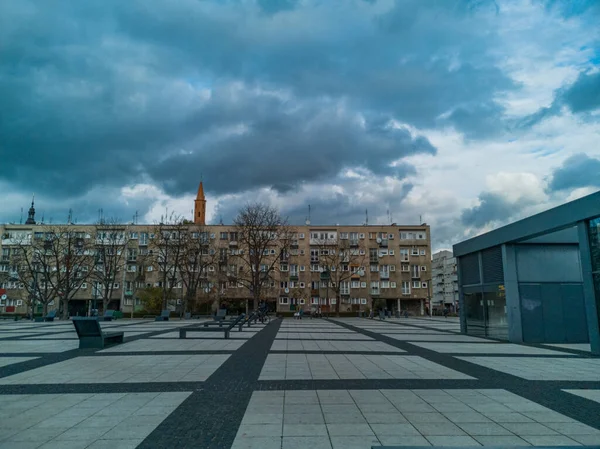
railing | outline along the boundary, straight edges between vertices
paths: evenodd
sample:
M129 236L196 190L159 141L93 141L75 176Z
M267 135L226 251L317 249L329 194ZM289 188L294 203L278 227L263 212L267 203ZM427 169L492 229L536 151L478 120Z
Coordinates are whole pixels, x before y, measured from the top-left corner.
M375 289L371 288L370 293L372 295L380 295L380 289Z

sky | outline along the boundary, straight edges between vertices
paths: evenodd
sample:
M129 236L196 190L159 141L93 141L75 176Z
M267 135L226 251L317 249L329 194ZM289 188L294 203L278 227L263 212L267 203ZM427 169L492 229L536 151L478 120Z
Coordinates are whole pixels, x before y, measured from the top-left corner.
M293 224L304 224L310 203L312 224L355 224L368 223L431 224L433 249L450 248L452 244L600 189L600 1L593 0L218 0L120 0L60 1L3 0L0 9L0 222L19 222L35 194L38 221L66 222L70 210L77 223L95 223L100 214L130 222L137 213L139 223L152 223L173 212L190 218L198 183L203 179L209 223L230 223L242 205L256 200L274 205Z

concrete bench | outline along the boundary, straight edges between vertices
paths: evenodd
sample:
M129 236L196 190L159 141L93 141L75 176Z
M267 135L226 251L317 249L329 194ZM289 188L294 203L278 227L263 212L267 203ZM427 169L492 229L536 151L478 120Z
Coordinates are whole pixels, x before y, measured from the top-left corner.
M72 320L79 339L79 348L103 348L110 344L123 343L124 339L124 332L104 332L101 328L97 317L73 317Z
M179 331L179 339L185 339L188 332L224 332L224 338L229 340L231 329L233 329L236 325L239 326L239 331L241 331L244 323L245 314L242 314L235 319L231 321L228 325L224 326L219 326L218 328L208 327L202 327L180 328Z
M157 317L155 317L155 321L169 321L170 311L168 310L162 310L161 315Z
M52 310L44 317L44 321L47 322L53 322L56 316L57 312L57 310Z

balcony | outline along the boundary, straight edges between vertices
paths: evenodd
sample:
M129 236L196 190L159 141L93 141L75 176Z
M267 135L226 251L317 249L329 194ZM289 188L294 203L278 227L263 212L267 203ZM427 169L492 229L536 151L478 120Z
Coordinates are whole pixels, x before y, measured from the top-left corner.
M380 247L388 248L388 239L378 239L378 243Z
M348 288L343 288L340 290L340 294L344 296L349 296L350 294L350 289Z
M373 287L370 291L371 296L380 296L380 289L373 289Z
M230 247L237 246L238 246L238 242L235 240L231 240L233 241L229 241L229 245Z
M297 281L299 278L298 273L294 272L295 273L290 273L290 280L293 281Z
M369 259L370 264L374 265L378 265L379 264L379 260L378 256L372 257L374 256L370 256Z
M380 272L380 279L389 279L390 275L389 272L382 272L384 271Z
M352 247L358 247L359 245L359 241L356 239L350 239L349 242L349 246Z
M411 276L412 279L420 279L420 273L415 273L413 272Z
M298 249L299 245L297 240L296 242L295 240L290 243L290 247L293 249Z

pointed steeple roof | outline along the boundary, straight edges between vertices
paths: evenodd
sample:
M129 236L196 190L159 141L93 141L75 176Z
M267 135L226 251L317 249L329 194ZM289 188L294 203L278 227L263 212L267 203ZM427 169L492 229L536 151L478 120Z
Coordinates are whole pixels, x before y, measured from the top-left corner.
M202 180L199 185L199 186L197 194L197 199L205 199L204 191L203 189L203 185Z

